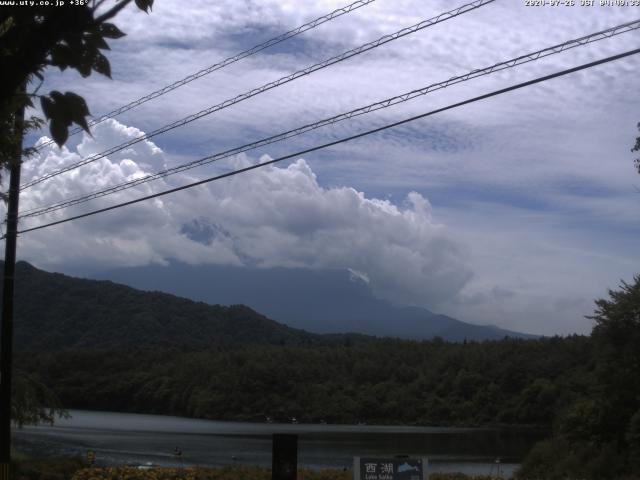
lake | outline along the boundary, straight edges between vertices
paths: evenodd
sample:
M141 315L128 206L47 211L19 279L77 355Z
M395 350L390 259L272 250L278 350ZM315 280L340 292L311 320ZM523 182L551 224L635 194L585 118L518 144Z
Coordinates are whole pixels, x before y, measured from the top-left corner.
M456 471L472 474L495 474L499 471L506 478L510 477L532 445L545 436L545 432L516 429L461 428L357 425L320 425L224 422L165 416L70 410L71 418L56 421L54 426L25 427L13 430L14 444L21 451L38 456L85 456L89 450L95 451L97 465L129 464L133 465L192 466L218 466L238 464L271 466L271 435L275 433L292 433L299 435L298 462L300 467L321 468L351 468L354 455L363 457L405 455L428 458L431 472L449 472ZM180 458L173 455L176 446L183 452Z

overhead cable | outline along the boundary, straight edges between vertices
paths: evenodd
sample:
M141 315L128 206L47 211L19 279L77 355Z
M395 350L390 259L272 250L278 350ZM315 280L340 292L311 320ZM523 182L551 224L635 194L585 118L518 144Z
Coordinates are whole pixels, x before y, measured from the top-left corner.
M496 0L476 0L472 2L419 23L360 46L296 72L210 107L148 133L137 137L107 150L51 172L22 185L21 190L25 189L61 174L81 167L138 143L187 124L208 115L305 76L385 44L481 7Z
M556 78L640 53L640 48L636 49L547 75L528 81L524 82L434 110L357 134L280 157L269 161L263 162L181 186L132 200L52 222L21 230L17 233L21 234L54 226L114 210L138 203L226 178L297 157L316 151L360 138L446 111L479 101Z
M39 207L23 212L19 218L34 217L79 204L178 173L220 160L254 149L299 135L313 130L408 101L446 87L479 77L531 62L579 46L585 45L640 28L640 19L604 30L508 60L500 62L488 67L473 70L468 73L459 76L374 103L275 135L225 151L219 152L204 158L127 181L107 188L49 205L44 207Z
M358 0L358 1L337 9L328 14L324 15L287 32L272 38L260 44L250 48L224 60L183 78L116 109L97 118L92 120L88 124L90 127L135 108L147 102L211 73L262 51L266 49L341 16L348 13L377 0ZM36 146L38 150L54 143L53 139ZM79 126L70 131L70 136L83 131Z

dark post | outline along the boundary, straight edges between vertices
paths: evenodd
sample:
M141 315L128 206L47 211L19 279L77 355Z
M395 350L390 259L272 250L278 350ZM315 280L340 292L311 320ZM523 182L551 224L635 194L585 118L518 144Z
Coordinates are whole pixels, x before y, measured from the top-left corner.
M297 474L297 435L291 434L273 434L273 440L272 463L272 480L296 480Z
M10 173L10 181L7 211L7 219L2 299L2 314L0 330L0 480L9 480L11 441L11 398L13 327L13 299L16 251L20 178L22 149L22 139L24 119L24 107L15 114L14 125L14 132L16 144L13 158L9 159Z

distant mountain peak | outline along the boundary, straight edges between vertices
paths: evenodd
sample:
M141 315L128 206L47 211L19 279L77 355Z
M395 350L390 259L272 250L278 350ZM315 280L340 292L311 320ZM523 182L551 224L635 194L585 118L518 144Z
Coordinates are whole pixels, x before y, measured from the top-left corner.
M447 316L434 313L425 308L394 305L376 297L371 289L367 272L352 268L345 269L266 268L211 265L192 266L172 262L169 266L150 266L120 269L101 273L98 277L126 284L136 288L162 291L211 304L244 304L278 322L314 333L355 333L420 340L438 336L451 341L476 340L496 340L505 337L533 338L533 336L491 327L466 323Z
M180 232L192 241L206 245L211 244L216 238L223 237L229 237L231 234L215 223L206 220L201 218L202 219L195 219L182 225Z

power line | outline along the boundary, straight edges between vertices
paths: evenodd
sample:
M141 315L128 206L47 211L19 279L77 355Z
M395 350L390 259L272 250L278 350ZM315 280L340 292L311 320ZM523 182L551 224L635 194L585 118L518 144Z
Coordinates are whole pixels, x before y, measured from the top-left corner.
M439 113L529 86L583 70L640 53L640 48L636 49L554 73L498 90L460 102L380 127L347 137L280 157L266 162L260 163L178 187L174 188L136 199L93 211L19 231L20 234L42 229L88 217L173 193L240 174L249 171L301 156L316 151L370 135Z
M481 7L496 0L476 0L472 2L419 23L360 46L296 72L227 100L221 103L164 126L150 133L142 135L102 152L33 180L21 186L21 191L48 179L88 164L124 149L142 141L182 126L210 114L300 78L385 44Z
M269 137L178 166L131 180L97 191L43 207L33 208L23 213L20 218L34 217L86 202L152 181L223 159L244 152L263 146L290 138L332 124L405 102L443 88L475 78L527 63L580 46L595 42L640 28L640 20L636 20L556 45L495 64L489 67L474 70L468 73L387 99L344 113L309 124Z
M339 8L327 14L280 35L270 39L262 43L190 75L186 77L116 109L97 118L89 122L90 127L121 114L191 82L195 80L250 56L314 28L325 23L373 2L377 0L359 0L344 7ZM53 139L36 146L38 150L54 143ZM70 136L83 131L79 126L70 131Z

